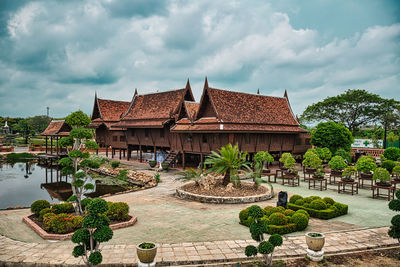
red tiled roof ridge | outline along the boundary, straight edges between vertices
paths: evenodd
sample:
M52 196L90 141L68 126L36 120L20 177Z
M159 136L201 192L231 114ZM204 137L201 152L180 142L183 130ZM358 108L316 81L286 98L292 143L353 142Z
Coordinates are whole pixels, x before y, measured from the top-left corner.
M126 103L130 103L130 101L116 100L109 99L97 98L99 101L109 101L113 102Z
M174 89L165 91L157 92L147 93L143 94L139 94L136 96L145 96L157 94L170 93L168 92L182 91L186 89L187 88L181 88L179 89Z
M215 88L211 87L208 87L208 89L224 91L232 93L243 94L255 96L266 97L277 98L282 99L286 99L285 97L273 96L266 95L254 93L244 92L230 90L224 89Z

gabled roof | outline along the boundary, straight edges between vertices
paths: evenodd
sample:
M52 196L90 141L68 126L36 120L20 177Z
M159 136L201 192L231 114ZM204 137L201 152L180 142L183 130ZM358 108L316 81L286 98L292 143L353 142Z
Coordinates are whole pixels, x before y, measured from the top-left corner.
M198 109L200 107L200 103L193 102L189 101L184 101L184 105L186 112L188 115L188 119L193 120L191 121L195 120Z
M127 110L131 102L125 101L110 100L97 98L97 94L95 94L95 100L92 115L92 121L94 121L100 119L101 121L108 122L115 122L119 121L121 117Z
M180 119L171 131L245 131L268 132L305 132L299 126L298 122L294 116L288 100L286 90L284 97L275 97L223 90L209 87L208 82L206 78L200 105L194 121L189 125L188 120Z
M70 126L66 124L64 120L57 120L59 121L52 120L48 126L41 134L43 136L65 136L69 135L69 130L70 132L71 128Z
M155 127L156 126L163 127L163 125L171 120L179 111L182 105L183 101L195 101L188 80L186 87L181 89L141 95L138 94L134 96L128 110L122 118L120 123L113 125L113 127L145 127L150 125L145 120L152 120L151 126Z

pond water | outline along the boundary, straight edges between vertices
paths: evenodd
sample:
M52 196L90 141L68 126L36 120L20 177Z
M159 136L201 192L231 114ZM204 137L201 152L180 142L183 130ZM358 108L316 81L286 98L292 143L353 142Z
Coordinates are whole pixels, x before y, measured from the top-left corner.
M71 183L71 178L66 176L61 175L60 170L56 168L51 168L39 165L35 162L19 162L11 164L9 163L0 162L0 209L4 209L17 206L28 207L36 200L42 199L47 200L51 203L56 203L67 200L72 194ZM119 186L111 185L102 185L99 180L95 181L96 187L94 191L89 194L90 197L95 197L109 193L113 193L125 190Z

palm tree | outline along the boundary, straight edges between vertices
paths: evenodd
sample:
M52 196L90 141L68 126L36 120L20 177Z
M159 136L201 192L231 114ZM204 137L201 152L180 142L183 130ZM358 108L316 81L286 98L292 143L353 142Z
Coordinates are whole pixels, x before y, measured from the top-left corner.
M228 185L231 181L231 179L238 177L238 173L241 169L245 168L250 170L249 164L246 160L247 153L241 153L239 150L238 145L233 146L229 144L218 150L219 153L212 151L210 155L206 157L205 164L212 165L208 172L213 172L224 175L223 182L224 186Z

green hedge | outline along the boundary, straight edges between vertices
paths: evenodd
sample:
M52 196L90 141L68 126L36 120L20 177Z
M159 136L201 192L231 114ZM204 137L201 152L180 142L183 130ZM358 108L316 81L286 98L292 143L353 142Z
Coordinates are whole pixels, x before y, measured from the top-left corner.
M336 202L331 206L330 206L326 209L322 210L318 210L290 203L287 204L288 208L289 208L296 211L302 209L308 212L310 216L315 218L328 220L329 219L344 215L348 213L348 205L343 204Z

